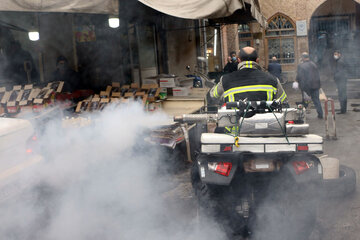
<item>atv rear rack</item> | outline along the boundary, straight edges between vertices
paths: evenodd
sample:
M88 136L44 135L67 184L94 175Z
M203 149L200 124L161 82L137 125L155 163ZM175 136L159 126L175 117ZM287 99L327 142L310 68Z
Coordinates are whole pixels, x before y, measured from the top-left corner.
M229 153L238 152L265 153L277 153L286 152L290 153L301 152L306 152L314 154L318 154L323 153L323 138L317 135L309 134L299 137L288 137L289 144L286 139L282 137L239 137L238 143L238 147L235 146L234 137L230 135L225 134L213 133L203 133L201 137L201 153L216 153L225 152Z

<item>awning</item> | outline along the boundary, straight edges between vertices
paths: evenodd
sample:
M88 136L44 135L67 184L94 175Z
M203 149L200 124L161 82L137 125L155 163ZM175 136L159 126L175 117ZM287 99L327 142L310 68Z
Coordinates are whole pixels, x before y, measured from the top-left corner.
M266 28L267 26L267 21L265 17L261 14L259 5L253 0L245 0L245 2L252 6L251 7L250 11L252 16L262 27Z
M0 7L0 11L15 11L38 12L60 12L83 13L109 14L117 14L119 5L118 4L118 0L1 0Z
M237 11L238 14L240 12L236 10L243 10L251 13L252 18L256 20L264 27L266 26L266 21L260 12L258 6L254 0L181 0L183 1L175 0L138 0L142 3L158 11L174 16L181 18L192 19L220 19L231 16Z

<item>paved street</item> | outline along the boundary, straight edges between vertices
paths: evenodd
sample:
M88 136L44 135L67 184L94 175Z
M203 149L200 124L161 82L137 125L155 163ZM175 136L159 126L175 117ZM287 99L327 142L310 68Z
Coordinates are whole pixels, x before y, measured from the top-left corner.
M355 240L359 239L360 233L360 181L357 177L357 191L354 195L339 199L333 199L323 200L319 206L317 223L310 239L313 240L339 240L344 239L351 240ZM321 155L326 155L340 159L340 164L346 165L355 169L357 176L360 176L360 150L359 146L360 126L360 113L353 111L352 103L360 103L360 99L349 99L349 106L347 115L336 115L336 123L338 140L325 140L324 145L325 153ZM197 216L194 213L196 209L188 209L196 206L189 181L189 171L176 175L176 180L179 184L167 194L173 196L173 198L181 198L181 203L177 202L176 206L183 209L184 218L193 218ZM317 119L317 115L315 110L311 105L310 111L307 115L307 120L311 127L310 132L323 136L325 139L325 121ZM300 93L291 89L291 83L285 86L291 104L301 100ZM329 95L336 96L336 90L333 84L324 82L323 86L325 93L329 92ZM335 100L335 109L339 109L339 104Z

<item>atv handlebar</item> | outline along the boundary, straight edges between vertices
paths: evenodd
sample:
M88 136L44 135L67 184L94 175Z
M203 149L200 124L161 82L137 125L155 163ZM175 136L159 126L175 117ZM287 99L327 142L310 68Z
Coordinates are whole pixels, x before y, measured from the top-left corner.
M230 109L235 108L239 109L241 111L248 109L253 110L263 110L267 109L276 110L281 110L281 102L279 101L273 100L275 101L253 101L239 100L241 101L234 102L230 102L226 103L226 109Z

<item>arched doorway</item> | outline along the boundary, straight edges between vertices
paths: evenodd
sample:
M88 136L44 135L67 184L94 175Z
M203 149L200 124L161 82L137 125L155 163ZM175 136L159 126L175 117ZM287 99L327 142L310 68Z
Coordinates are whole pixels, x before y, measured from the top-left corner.
M327 0L316 9L313 14L310 21L309 40L309 49L311 57L320 67L324 74L330 73L333 60L332 58L334 50L340 50L349 64L350 76L352 78L360 78L360 71L357 66L360 64L360 20L360 4L359 4L352 0Z

